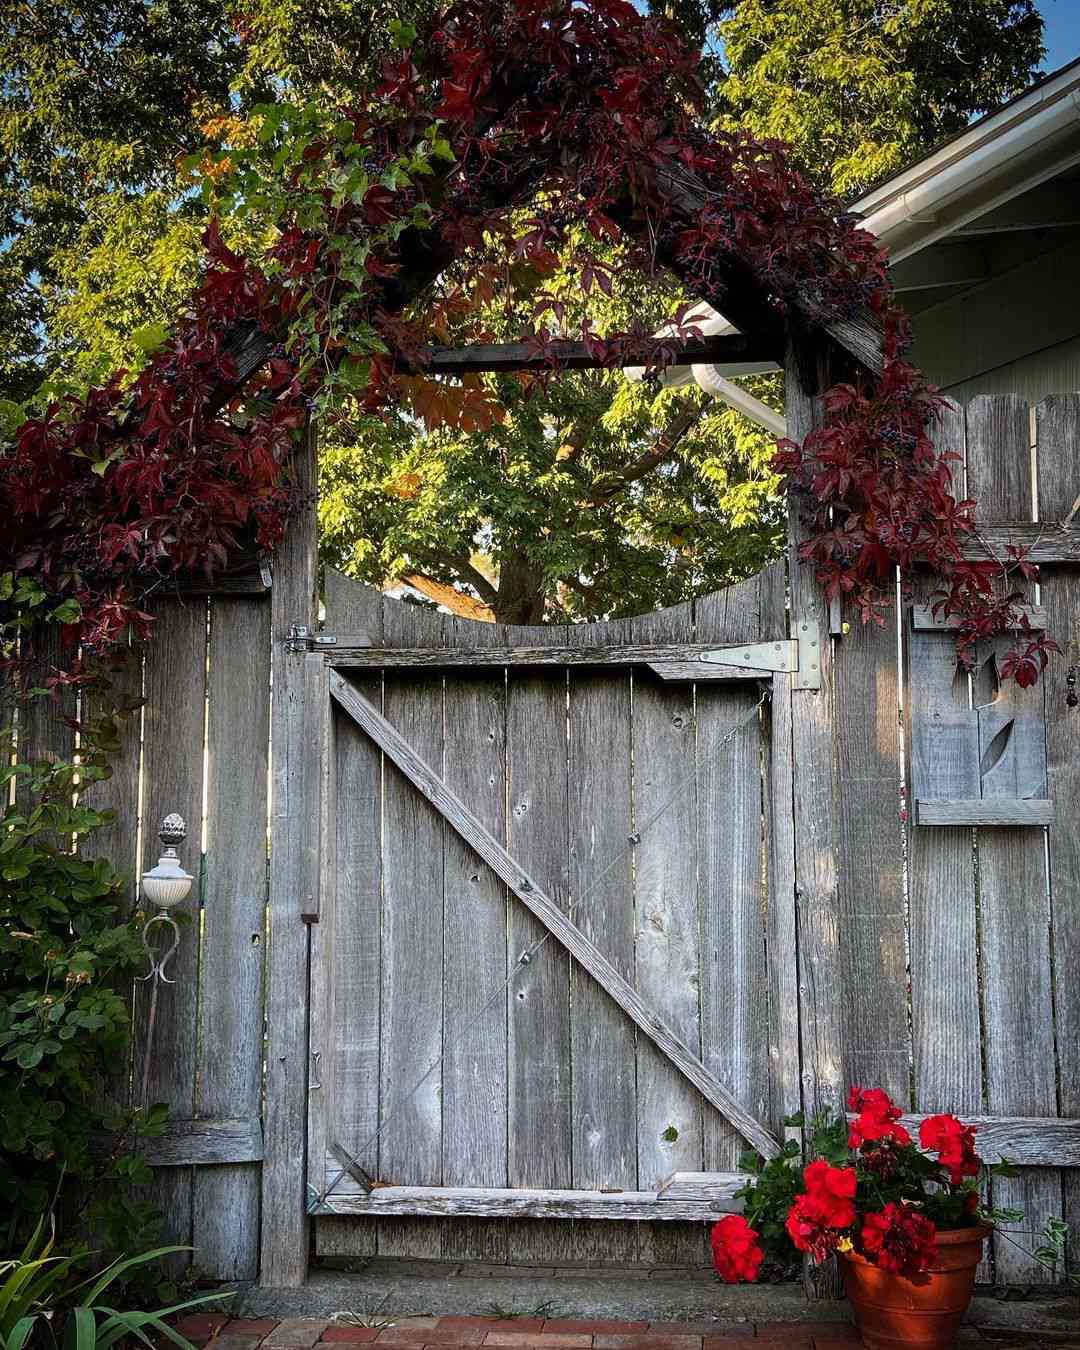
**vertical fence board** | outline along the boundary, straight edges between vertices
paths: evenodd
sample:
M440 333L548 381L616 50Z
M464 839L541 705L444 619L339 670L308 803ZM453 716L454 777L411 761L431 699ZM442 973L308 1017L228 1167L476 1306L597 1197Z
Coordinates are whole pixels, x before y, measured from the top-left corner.
M910 1086L903 842L900 818L900 738L896 611L889 609L884 627L862 623L853 608L847 615L851 627L836 643L836 733L839 789L842 803L838 841L845 1075L849 1086L880 1086L905 1108L910 1105Z
M1059 1108L1063 1117L1080 1117L1080 984L1075 975L1080 948L1080 832L1075 827L1073 804L1080 800L1080 709L1069 709L1065 702L1068 669L1080 662L1080 568L1049 565L1041 569L1041 600L1047 609L1047 629L1062 647L1063 657L1052 660L1045 675L1046 727L1050 797L1057 803L1057 818L1049 830L1049 845L1056 1033L1059 1067ZM1039 519L1049 522L1066 518L1080 489L1075 472L1077 447L1080 443L1080 395L1045 400L1036 409L1036 430ZM1064 1216L1072 1231L1070 1254L1072 1271L1080 1271L1080 1170L1064 1171Z
M570 750L570 872L571 916L627 980L633 978L634 926L632 858L629 837L632 830L630 720L631 696L629 671L594 673L574 669L569 673ZM585 970L573 962L571 973L571 1008L573 1131L573 1187L583 1189L637 1189L635 1028ZM636 1242L632 1225L595 1224L589 1234L594 1244L602 1241L607 1260L635 1260ZM589 1259L580 1249L576 1259Z
M147 1091L148 1103L168 1102L172 1116L191 1119L195 1106L201 891L199 875L202 825L207 609L205 600L194 598L185 602L162 601L158 607L153 640L148 649L145 668L144 759L145 781L141 870L153 868L162 849L157 833L165 814L180 812L189 831L180 851L182 864L195 878L189 896L177 910L189 920L182 929L179 949L170 964L169 973L176 983L159 987ZM170 1243L192 1243L192 1168L160 1169L152 1185L153 1198L164 1214L164 1235ZM152 982L136 985L135 1092L138 1101L147 1045Z
M507 893L498 876L451 830L444 838L444 1032L446 1055L443 1067L443 1176L445 1185L506 1187L508 1171L506 998L501 989L507 974ZM504 672L500 670L450 676L445 693L445 780L497 838L505 838L506 709ZM445 1259L506 1261L506 1226L496 1221L459 1221L444 1225L441 1253Z
M804 624L817 624L822 687L816 691L793 689L791 697L793 817L795 854L803 1106L808 1115L825 1108L843 1109L843 1005L848 993L842 983L837 862L838 800L836 789L833 645L829 636L828 608L810 567L799 558L799 547L808 533L796 502L789 511L789 571L792 635L801 636ZM804 391L793 349L788 352L785 382L786 415L789 437L802 442L820 418L820 400ZM837 1282L834 1262L822 1267L804 1269L810 1297L836 1296ZM823 386L828 383L823 361L819 376Z
M210 631L206 890L204 899L199 1114L210 1117L258 1116L261 1102L263 961L267 875L267 792L270 655L270 600L220 598L212 602ZM253 1279L258 1267L259 1167L253 1163L197 1169L194 1196L194 1262L217 1279Z
M754 714L762 695L752 687L725 688L699 684L696 689L698 886L701 967L700 976L702 1058L707 1066L759 1120L769 1117L767 1044L762 1032L767 1020L763 895L763 814L760 718ZM784 636L779 628L768 633L763 626L760 576L695 603L695 635L698 642L730 643ZM706 1104L703 1113L703 1159L705 1170L735 1170L746 1141L719 1113Z
M909 806L910 927L915 1107L922 1113L950 1112L978 1114L984 1106L980 1020L977 919L974 885L973 833L966 827L915 827L913 801ZM909 674L906 722L911 757L920 728L930 724L945 726L958 707L967 707L967 679L961 679L955 701L942 706L936 690L941 685L923 678L928 662L945 660L955 669L955 648L936 633L916 631L905 621ZM961 497L966 437L964 411L950 405L940 413L935 435L937 448L961 455L961 463L953 468L957 494ZM928 575L913 578L915 603L926 603L941 581ZM909 781L914 790L922 767L913 763Z
M442 1040L443 994L443 823L434 809L395 767L385 765L383 849L381 1095L379 1178L399 1184L441 1185L442 1181ZM384 714L428 763L443 772L443 679L441 675L387 675L384 688ZM437 1257L442 1249L438 1229L429 1223L387 1219L378 1232L380 1254L419 1257Z
M533 954L527 966L518 972L507 991L509 1088L509 1185L518 1187L565 1188L571 1186L571 1119L569 957L554 939L549 939ZM561 671L536 676L510 671L507 708L508 818L508 850L560 906L566 909L568 894L567 719L565 676ZM515 1221L509 1225L509 1249L514 1263L533 1261L544 1266L563 1259L570 1248L569 1225ZM544 934L540 923L514 901L510 909L508 961L511 965Z
M842 1007L849 992L843 987L839 940L839 909L836 844L838 829L835 785L834 676L827 607L811 568L798 559L798 547L806 533L796 501L789 515L790 592L792 632L797 636L801 622L817 622L819 632L822 682L819 691L792 690L793 794L804 1107L810 1112L826 1107L839 1109L843 1096L843 1042ZM797 362L789 355L785 384L788 431L793 440L801 441L814 428L820 413L819 401L803 392Z
M997 827L977 831L987 1100L991 1114L1050 1116L1057 1110L1049 940L1049 916L1043 830ZM1016 396L978 397L967 406L967 489L978 500L981 519L1031 520L1030 422L1027 404ZM994 1236L995 1268L999 1281L1044 1281L1047 1275L1025 1254L1046 1217L1062 1213L1060 1176L1051 1169L1029 1168L1017 1178L995 1180L994 1203L1022 1207L1027 1217L1021 1232ZM1020 720L1027 710L1041 709L1045 685L1024 692L1011 681L1002 686L999 702L1008 700Z
M334 723L337 812L331 827L335 859L333 947L326 963L333 983L333 1027L321 1057L331 1096L330 1134L374 1177L378 1172L378 1141L363 1147L378 1131L382 936L381 752L350 718L336 713ZM326 628L332 632L365 632L373 643L383 642L383 598L377 593L329 569L326 575ZM319 1255L372 1257L377 1251L377 1220L358 1218L316 1220L316 1247ZM382 710L382 675L355 673L350 678L355 688Z
M309 1229L305 1207L306 1164L304 1141L308 1082L307 1002L309 937L301 915L313 865L305 833L308 823L305 799L309 759L305 748L309 734L305 701L305 655L285 652L284 643L292 623L316 627L317 605L316 521L313 502L295 516L275 559L272 594L272 699L271 706L272 844L269 895L269 946L267 970L267 1018L260 1282L267 1287L296 1287L306 1278L309 1253ZM293 459L293 483L301 496L315 492L315 429L309 428L303 448Z
M765 804L766 846L768 851L766 937L768 996L768 1048L771 1125L780 1135L784 1119L801 1110L801 1070L793 800L793 769L791 716L793 675L775 674L772 681L772 695L764 722L767 738L765 749ZM787 570L784 561L775 563L761 576L763 633L784 635L788 629L786 594Z
M701 1050L700 954L697 906L697 798L693 685L662 685L646 671L635 676L633 691L634 830L640 837L635 856L636 952L636 988L696 1055ZM653 1190L672 1172L702 1169L702 1126L704 1105L700 1097L645 1038L638 1037L638 1176L641 1189ZM641 1225L639 1258L648 1264L671 1264L703 1259L700 1241L687 1246L687 1234L676 1227ZM692 606L682 605L634 622L635 640L644 642L694 641Z

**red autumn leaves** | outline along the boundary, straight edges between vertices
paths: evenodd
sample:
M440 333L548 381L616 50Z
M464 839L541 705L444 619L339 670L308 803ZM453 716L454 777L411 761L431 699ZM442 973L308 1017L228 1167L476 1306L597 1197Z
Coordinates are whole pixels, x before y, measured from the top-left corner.
M719 1276L727 1283L756 1280L766 1255L761 1231L783 1232L791 1248L819 1263L835 1252L855 1252L881 1269L912 1278L931 1268L937 1257L936 1226L923 1210L928 1195L959 1192L965 1215L973 1217L979 1196L967 1183L978 1175L982 1165L974 1146L974 1128L945 1113L925 1118L918 1129L922 1154L901 1122L901 1111L882 1090L854 1088L847 1104L854 1117L847 1128L847 1144L855 1157L838 1165L823 1158L812 1159L802 1170L801 1187L790 1203L753 1208L757 1229L740 1215L729 1215L716 1224L711 1235L714 1263ZM936 1162L923 1155L937 1154ZM836 1144L842 1149L842 1134Z

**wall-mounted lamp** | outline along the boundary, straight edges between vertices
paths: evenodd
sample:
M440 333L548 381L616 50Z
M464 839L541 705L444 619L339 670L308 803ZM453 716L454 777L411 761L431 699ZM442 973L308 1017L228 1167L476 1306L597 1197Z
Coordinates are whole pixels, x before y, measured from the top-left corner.
M169 910L180 904L190 892L194 878L180 866L176 847L186 838L186 825L180 814L172 813L165 817L158 835L164 848L156 866L142 875L142 891L146 900L159 910L143 924L142 940L150 965L147 974L137 979L152 982L141 1088L141 1105L146 1109L149 1074L156 1018L159 984L176 982L165 974L167 964L179 946L180 931ZM155 924L171 929L172 941L165 949L154 950L149 941L149 932Z

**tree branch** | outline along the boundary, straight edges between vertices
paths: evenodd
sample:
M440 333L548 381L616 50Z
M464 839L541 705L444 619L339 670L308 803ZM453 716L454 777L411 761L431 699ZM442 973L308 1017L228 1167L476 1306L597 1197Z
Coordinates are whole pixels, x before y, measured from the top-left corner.
M458 616L472 620L486 622L494 622L494 613L490 607L482 602L455 589L451 584L439 581L420 573L410 573L401 578L405 583Z
M663 431L650 449L619 471L603 475L594 481L584 505L596 507L602 506L631 483L644 477L668 458L690 429L699 422L704 413L704 407L686 409L676 416Z
M457 573L461 579L476 590L485 604L489 606L494 605L498 598L498 589L471 561L467 556L453 554L448 550L434 549L414 549L409 552L422 563L447 568Z

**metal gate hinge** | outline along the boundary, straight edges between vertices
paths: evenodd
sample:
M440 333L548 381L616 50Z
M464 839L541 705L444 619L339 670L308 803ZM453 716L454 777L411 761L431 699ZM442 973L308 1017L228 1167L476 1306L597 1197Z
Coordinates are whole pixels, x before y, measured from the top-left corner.
M705 662L745 669L790 673L795 676L794 687L798 689L821 689L820 640L819 627L816 622L800 621L796 627L796 637L715 649L701 654L700 659Z
M313 650L336 646L339 640L336 635L324 633L314 633L305 625L294 623L290 628L284 644L286 652L297 653L309 652Z

